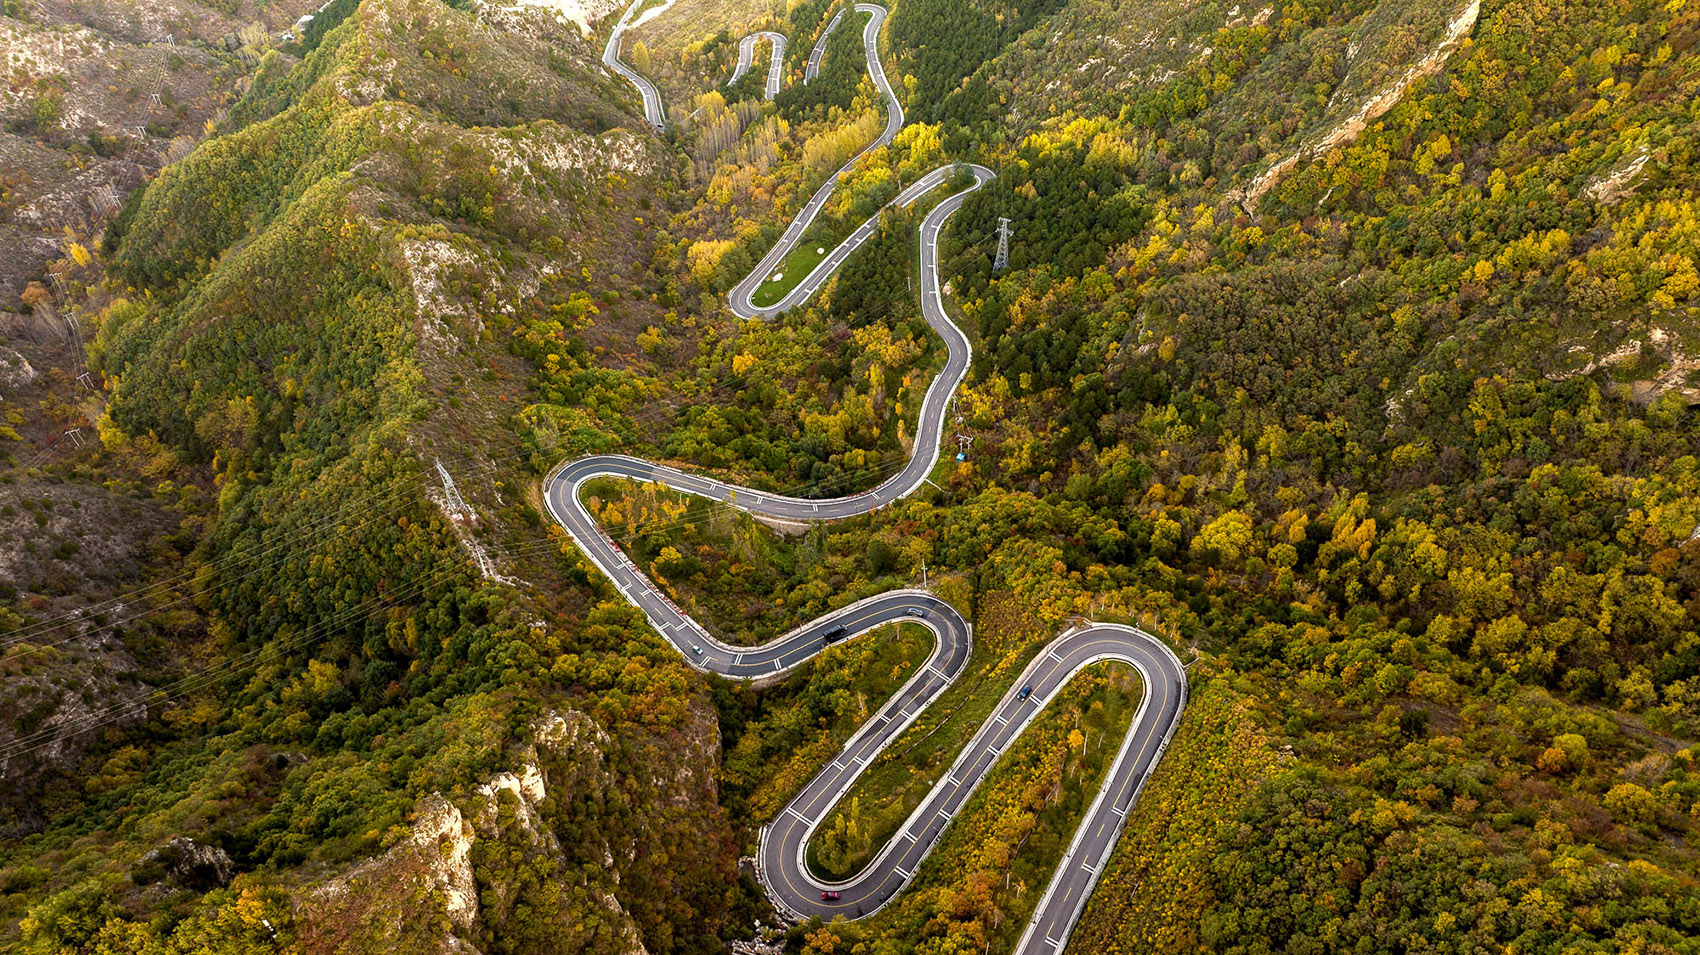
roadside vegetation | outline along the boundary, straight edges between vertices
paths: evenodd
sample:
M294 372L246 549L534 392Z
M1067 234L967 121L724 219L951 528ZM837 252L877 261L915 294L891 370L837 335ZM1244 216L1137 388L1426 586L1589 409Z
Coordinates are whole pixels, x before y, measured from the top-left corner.
M765 690L716 678L712 680L726 757L717 776L727 807L736 815L764 822L773 818L796 793L888 699L923 666L934 648L933 634L922 626L907 625L885 626L832 647L783 678L781 690Z
M825 880L843 880L862 870L888 842L952 764L1026 666L1056 636L1014 606L1008 593L994 593L981 600L976 618L975 643L969 665L956 684L946 691L900 736L868 766L851 789L824 819L806 858L814 875ZM1125 725L1131 714L1121 712L1122 696L1093 710L1088 731L1119 732L1112 724Z
M810 274L840 240L824 228L817 226L810 230L773 273L766 276L751 296L752 303L758 307L768 307L780 301Z
M1100 664L1075 677L1000 758L916 873L911 885L875 918L864 923L838 920L823 926L816 920L793 928L788 936L805 951L839 951L862 946L905 949L932 929L978 950L1012 949L1107 771L1137 706L1140 690L1136 672L1122 664ZM840 838L855 838L859 823L853 810L836 824Z
M943 258L977 360L955 402L934 484L876 514L788 536L646 489L597 488L597 513L654 578L720 633L759 641L861 595L927 579L977 624L974 669L876 763L814 847L823 869L855 868L949 759L1030 648L1077 617L1132 621L1170 640L1193 667L1193 702L1072 942L1071 951L1359 952L1403 940L1444 950L1695 952L1700 932L1695 834L1700 808L1700 547L1695 114L1700 7L1692 3L1485 0L1465 41L1347 140L1284 167L1259 198L1243 190L1425 56L1462 1L1286 0L1266 5L904 1L887 30L915 121L848 173L822 227L859 222L921 172L962 158L1000 173L954 219ZM843 645L771 688L729 687L693 673L544 516L536 479L564 457L615 449L804 494L870 487L905 458L920 397L943 352L913 306L913 218L894 216L819 297L771 324L732 321L722 301L822 178L873 138L881 111L865 80L772 104L704 82L665 144L643 132L576 29L492 27L431 0L365 0L295 66L273 57L216 136L152 181L95 247L113 278L74 270L99 395L99 447L28 464L30 481L99 474L139 502L96 523L135 522L137 583L169 582L82 633L59 616L82 585L72 554L0 591L0 631L27 627L31 659L56 660L52 641L99 638L109 670L150 700L97 727L42 774L49 798L9 801L0 820L0 945L32 953L439 950L720 952L772 913L737 865L761 825L926 654L928 638L907 627ZM1006 756L903 896L873 921L798 929L800 953L1006 951L1044 885L1138 690L1092 670ZM98 706L13 655L4 650L25 734ZM37 489L0 516L51 555L68 543L71 503ZM43 417L4 425L39 437L78 386L67 376L39 392ZM790 9L793 64L832 9L814 1ZM987 238L1000 215L1015 220L1010 270L992 273ZM673 55L681 70L722 69L722 42ZM437 458L476 515L451 512ZM215 864L180 866L186 833Z

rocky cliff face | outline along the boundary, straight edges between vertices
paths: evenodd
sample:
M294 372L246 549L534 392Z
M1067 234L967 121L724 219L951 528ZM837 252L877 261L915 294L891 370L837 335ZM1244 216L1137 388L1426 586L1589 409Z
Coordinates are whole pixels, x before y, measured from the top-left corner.
M522 939L535 951L645 954L643 914L627 908L634 889L663 877L653 847L670 842L668 829L684 822L711 846L728 837L726 818L715 807L712 776L719 753L711 713L698 713L690 730L676 739L639 741L652 754L659 743L673 753L640 782L617 771L621 751L634 741L617 741L588 715L571 710L546 715L534 728L530 741L514 752L514 766L461 794L432 793L419 801L409 827L384 854L294 894L298 950L313 955L375 951L452 954L495 952L492 941ZM726 868L711 855L701 860ZM590 809L591 820L574 810Z
M182 157L203 136L277 33L316 0L284 0L280 3L152 3L141 6L100 0L72 3L44 0L9 4L0 20L0 65L9 81L0 91L0 308L15 308L30 281L39 279L43 265L62 254L67 228L85 241L117 211L127 195L168 163Z

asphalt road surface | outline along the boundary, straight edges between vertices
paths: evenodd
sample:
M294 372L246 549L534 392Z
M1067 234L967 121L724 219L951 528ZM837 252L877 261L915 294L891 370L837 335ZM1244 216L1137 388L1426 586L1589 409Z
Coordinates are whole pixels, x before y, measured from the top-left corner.
M808 86L809 82L818 77L820 66L829 37L839 25L844 15L845 11L841 8L826 25L812 50L805 69L804 84Z
M889 143L904 124L904 113L889 83L878 55L878 35L886 15L884 7L866 3L854 6L855 12L871 14L864 29L863 39L870 77L886 103L886 125L876 139L847 162L820 186L788 226L779 240L754 269L728 293L728 303L733 312L742 318L761 318L770 317L796 305L810 294L832 270L821 271L827 263L811 272L812 287L803 292L805 283L800 283L797 291L772 306L757 307L751 298L762 284L779 269L785 258L796 246L835 190L841 176L866 154ZM871 233L867 233L847 248L841 245L834 253L833 268Z
M665 121L659 92L647 78L622 62L619 55L624 32L632 16L645 0L634 0L616 24L604 49L602 60L607 67L631 83L640 93L647 122L658 132L665 131Z
M1185 673L1172 651L1158 639L1133 627L1088 623L1063 632L1039 653L899 831L862 872L841 883L821 882L808 874L804 850L811 835L871 761L964 672L972 650L972 628L954 607L923 590L896 590L843 607L760 647L737 646L718 640L649 581L596 523L580 497L585 482L605 476L653 483L727 504L768 520L801 524L866 514L914 492L937 464L949 400L969 368L972 346L945 310L938 268L938 241L947 220L993 173L981 166L941 166L906 188L890 205L908 206L964 168L974 182L936 205L921 222L921 312L947 345L947 363L926 392L910 457L900 472L871 490L843 497L814 499L771 494L623 455L595 455L568 461L545 478L545 506L589 558L694 668L735 679L769 678L809 661L826 647L895 621L919 624L935 634L931 656L761 833L757 870L775 907L794 917L867 917L897 896L999 757L1061 688L1083 668L1109 659L1127 662L1141 673L1144 697L1116 758L1018 944L1021 955L1061 952L1120 834L1125 816L1163 754L1178 724L1186 699ZM878 213L841 244L781 302L762 310L749 304L749 293L790 250L836 187L837 174L815 194L759 268L731 296L734 311L746 318L766 317L805 301L878 226ZM869 3L854 8L873 15L863 35L871 74L888 101L888 127L870 149L890 141L904 120L876 57L877 35L886 11ZM617 63L618 40L634 3L611 37L604 61L644 90L648 114L654 87ZM754 36L741 43L739 75L749 68ZM781 62L783 38L774 42L773 64ZM824 46L824 36L811 58L812 71ZM659 128L659 96L650 119Z
M969 342L944 309L937 270L938 240L947 219L991 173L973 166L975 185L942 201L922 220L922 308L925 319L947 340L948 361L925 395L912 456L898 474L870 491L839 498L812 499L770 494L623 455L598 455L572 460L551 474L544 485L546 506L588 556L694 667L736 679L759 679L784 672L811 659L826 646L890 622L913 622L931 628L937 641L929 660L763 830L757 862L762 881L777 908L794 916L861 918L879 909L899 892L997 758L1058 689L1083 667L1109 658L1132 663L1142 674L1146 696L1107 778L1018 947L1023 954L1060 951L1121 829L1122 820L1172 736L1185 701L1184 673L1172 652L1156 638L1131 628L1099 624L1064 633L1039 655L899 833L864 871L842 884L826 884L808 875L803 855L809 837L869 762L963 672L971 650L971 628L954 608L924 591L895 591L840 609L760 647L740 647L719 641L656 588L599 527L580 498L584 483L602 475L655 483L724 503L768 519L796 523L845 518L870 512L914 492L937 462L948 402L972 359ZM1018 699L1021 687L1032 687L1027 700ZM840 893L837 900L822 900L825 891Z
M787 41L783 35L769 31L760 31L746 36L740 41L738 60L728 86L735 84L748 72L753 62L755 46L758 40L765 39L770 40L770 64L764 87L764 97L770 101L780 93L783 64Z

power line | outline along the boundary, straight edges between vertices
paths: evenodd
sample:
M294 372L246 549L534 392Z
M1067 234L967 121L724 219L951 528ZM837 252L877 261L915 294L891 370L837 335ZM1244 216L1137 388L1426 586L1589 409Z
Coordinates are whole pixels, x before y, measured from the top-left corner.
M364 517L351 528L338 527L344 536L403 512L419 503L416 499L396 500L430 480L423 471L392 484L388 489L347 498L338 512L290 533L286 538L263 544L258 550L232 550L211 562L131 591L0 634L0 649L14 648L75 619L101 614L129 603L165 595L174 584L183 583L211 568L215 573L234 563L252 561L255 565L234 579L219 581L222 586L229 587L279 567L317 532L337 527L349 512L359 508ZM52 642L33 642L21 650L0 657L1 661L59 646L74 639L87 638L119 627L193 599L193 594L184 594L171 600ZM687 405L696 406L703 397L747 386L747 380L724 379L701 392L650 403L643 411L622 415L632 423L652 422ZM503 464L541 449L522 439L507 446L505 450L473 463L474 473L493 473ZM864 306L863 315L867 321L887 316L900 297L891 295ZM68 439L79 444L82 438L73 429L61 435L35 456L38 461ZM454 488L450 505L464 513L474 513ZM985 241L985 237L947 260L953 265L970 254ZM446 469L438 459L436 469L451 489L454 480L446 477ZM842 322L822 329L828 335L848 328ZM288 553L275 557L278 551L287 549Z
M75 721L47 728L0 745L0 763L55 744L71 736L82 735L121 720L138 708L163 704L214 684L218 679L262 662L268 653L280 658L319 640L323 636L374 612L398 606L401 602L424 593L432 587L468 570L465 562L432 573L425 581L417 582L380 600L370 599L317 622L282 641L270 641L239 656L221 660L191 674L80 716ZM562 539L554 527L542 537L523 539L518 545L502 549L510 561L558 547ZM629 529L620 537L608 536L615 543L629 543L638 537L693 522L688 518L661 518L637 523L641 530ZM827 488L863 478L865 472L849 472L824 481L803 483L779 492ZM739 509L729 502L709 501L709 514ZM908 456L899 450L887 456L898 469Z
M118 711L130 711L139 705L144 707L161 692L165 692L165 701L209 685L221 675L221 671L228 671L248 660L258 660L268 651L287 653L308 643L316 632L322 634L365 610L394 605L396 601L406 599L453 575L465 571L463 566L439 572L427 581L419 583L407 592L393 595L380 605L373 605L369 601L320 623L312 625L300 635L292 638L280 645L273 642L240 657L227 660L206 669L199 674L162 688L151 688L147 693L107 708L108 716L104 719L85 720L70 727L69 732L75 733L91 731L122 717ZM0 750L0 758L21 755L40 747L31 747L26 744L51 736L52 739L41 745L50 745L63 736L61 726L17 740ZM439 460L436 464L436 470L443 479L446 493L455 507L468 510L446 469ZM861 478L866 474L865 470L844 473L833 479L803 486L819 491L834 485ZM427 478L421 473L403 481L400 486L393 486L385 495L391 499L405 492L409 483ZM265 554L263 549L258 555L234 552L224 556L220 561L233 560L239 557L259 557ZM537 449L523 441L512 455L535 453ZM359 526L415 504L415 501L406 501L398 508L368 520ZM49 451L67 436L80 443L77 433L67 432L44 450ZM983 243L986 239L982 239L952 258L953 263ZM27 638L28 634L15 631L8 635L14 644ZM870 314L870 318L889 313L895 295L882 304L887 306L880 313ZM512 552L517 555L536 548L535 544L522 546ZM667 526L667 521L646 529L643 533L652 533ZM710 504L711 512L717 508L734 509L734 504ZM481 466L487 470L495 470L495 459L489 459ZM559 537L551 535L544 544L553 546L558 544ZM257 568L231 582L237 582L265 568ZM733 382L723 382L710 391L737 384ZM285 542L275 542L265 550L279 549ZM632 528L627 536L635 538L637 531ZM181 580L191 576L187 573L173 579ZM170 581L149 586L157 588ZM636 420L638 416L628 416L628 420ZM19 628L26 631L30 628Z
M428 475L422 471L398 480L382 491L371 491L345 498L338 512L307 524L283 539L264 544L257 550L230 551L210 563L140 587L123 594L0 634L0 648L8 647L75 618L101 612L132 601L146 599L175 584L186 581L210 567L216 571L227 564L242 560L259 560L277 550L302 544L314 533L338 525L348 513L358 508L366 516L351 529L356 530L394 515L418 503L415 499L406 500L396 507L387 507L401 496L430 481ZM472 464L475 473L493 473L501 466L539 450L526 441L519 440ZM675 401L653 401L645 411L624 415L632 422L646 422L701 398L681 395ZM182 597L167 604L154 607L101 629L116 626L188 599ZM738 382L727 380L701 393L714 394L736 386ZM234 583L276 566L275 562L259 567L228 583ZM73 436L68 431L58 437L42 454ZM351 530L340 528L345 535ZM39 649L58 644L45 644Z
M215 570L239 561L258 561L258 565L233 580L222 581L226 587L277 567L288 557L267 562L265 558L278 550L304 544L313 533L336 526L349 512L359 508L365 517L352 528L339 528L345 535L394 515L419 503L409 498L396 506L374 512L430 480L424 471L395 482L387 490L359 495L346 499L340 511L293 532L286 539L265 543L258 551L232 551L207 564L111 598L0 634L0 648L12 647L77 618L105 612L128 603L163 594L173 584L186 581L210 567ZM726 378L701 391L652 402L642 410L621 415L634 425L652 423L685 408L698 406L704 398L749 386L742 378ZM89 631L72 635L51 643L37 644L3 659L57 646L70 640L110 630L189 600L191 595L184 595L158 606L153 606ZM528 441L519 440L473 464L475 473L493 473L501 465L541 450ZM68 430L35 457L41 458L68 439L81 440ZM466 513L473 513L456 490L451 504ZM828 334L845 326L839 325L824 329ZM439 476L447 470L437 461Z

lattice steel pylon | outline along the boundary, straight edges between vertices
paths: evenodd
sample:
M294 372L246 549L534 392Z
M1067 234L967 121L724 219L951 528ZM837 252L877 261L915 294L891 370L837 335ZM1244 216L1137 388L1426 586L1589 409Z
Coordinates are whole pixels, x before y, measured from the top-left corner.
M449 508L455 518L463 520L472 520L476 515L462 498L452 478L440 459L435 459L435 466L443 482L446 500Z
M1006 217L999 217L998 221L999 239L993 266L994 271L1002 271L1008 267L1008 254L1009 226L1010 220Z

